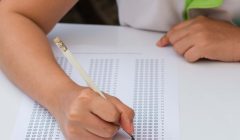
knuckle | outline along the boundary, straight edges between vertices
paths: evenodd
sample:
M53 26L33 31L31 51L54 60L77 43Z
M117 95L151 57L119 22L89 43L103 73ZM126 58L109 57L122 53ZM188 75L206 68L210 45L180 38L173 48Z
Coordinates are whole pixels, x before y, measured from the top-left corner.
M84 88L83 90L82 88L81 94L88 95L88 94L93 92L94 91L90 88Z
M70 124L73 122L83 122L85 118L84 115L85 114L79 111L80 110L84 110L82 109L81 109L81 105L77 105L76 107L71 107L68 112L67 111L65 118L66 116L67 123L71 123Z
M79 120L80 117L79 114L74 111L70 111L66 116L67 121L69 122L73 122Z
M198 23L197 21L194 25L193 23L193 28L196 30L201 30L201 31L206 29L207 28L205 23L200 21Z
M87 101L87 102L91 100L92 99L92 95L95 95L91 93L93 92L92 89L88 88L83 88L85 89L82 89L79 96L78 97L79 100L83 101Z

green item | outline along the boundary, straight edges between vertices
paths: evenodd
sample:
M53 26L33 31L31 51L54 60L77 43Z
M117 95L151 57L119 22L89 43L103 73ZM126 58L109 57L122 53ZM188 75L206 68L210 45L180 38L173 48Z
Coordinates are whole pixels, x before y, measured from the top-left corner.
M189 19L189 13L191 9L199 9L212 8L216 8L222 5L223 4L223 0L185 0L185 4L184 17L185 20Z
M240 18L236 18L238 19L233 19L233 23L237 25L238 26L240 26Z

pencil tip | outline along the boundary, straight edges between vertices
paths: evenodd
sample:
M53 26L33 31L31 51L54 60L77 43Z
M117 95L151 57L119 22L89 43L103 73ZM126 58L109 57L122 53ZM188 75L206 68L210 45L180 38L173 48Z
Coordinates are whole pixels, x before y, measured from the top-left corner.
M132 135L130 135L131 139L131 140L135 140L134 136Z

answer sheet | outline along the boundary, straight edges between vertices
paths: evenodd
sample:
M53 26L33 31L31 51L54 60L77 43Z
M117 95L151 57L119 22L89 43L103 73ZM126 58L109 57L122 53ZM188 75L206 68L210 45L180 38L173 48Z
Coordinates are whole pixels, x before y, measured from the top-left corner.
M126 104L134 109L136 115L134 121L135 129L134 136L136 140L180 140L179 134L178 89L177 69L173 58L168 55L161 56L148 53L147 54L136 52L137 53L129 52L120 52L116 53L112 52L107 53L97 52L73 52L73 53L79 62L93 79L97 86L103 91L117 97ZM65 140L54 118L50 115L48 111L38 104L27 97L23 97L22 103L14 131L12 137L13 140ZM55 52L56 59L60 65L64 70L73 80L81 85L86 85L78 73L59 52ZM114 139L115 140L123 140L130 139L121 129Z

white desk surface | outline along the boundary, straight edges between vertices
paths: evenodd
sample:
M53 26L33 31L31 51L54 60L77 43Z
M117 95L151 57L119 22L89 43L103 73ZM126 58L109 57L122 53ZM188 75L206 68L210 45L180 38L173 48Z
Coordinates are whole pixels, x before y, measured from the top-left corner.
M240 63L232 63L210 62L205 61L192 64L187 62L173 51L171 47L162 49L159 48L159 52L164 53L164 51L172 51L173 57L177 57L178 64L179 78L180 122L181 140L240 140ZM103 26L77 25L67 24L58 24L50 34L49 38L59 35L68 44L72 46L80 45L90 47L94 45L98 45L100 49L104 51L104 48L112 47L116 47L116 51L120 51L127 47L135 46L148 47L155 47L156 42L162 34L154 32L141 31L125 27ZM6 80L2 73L0 71L0 109L1 113L0 118L0 139L5 140L9 140L13 129L16 118L16 116L21 100L21 95L19 90L13 86L10 82Z

